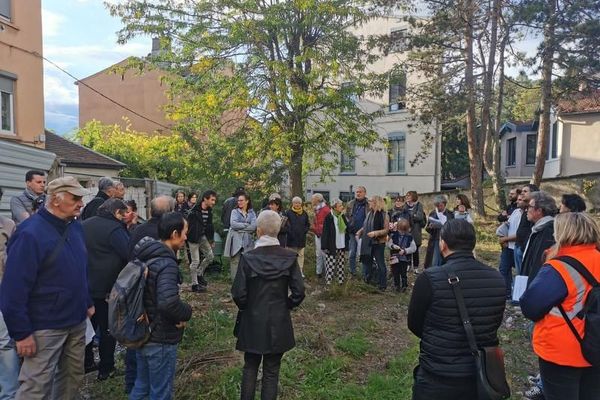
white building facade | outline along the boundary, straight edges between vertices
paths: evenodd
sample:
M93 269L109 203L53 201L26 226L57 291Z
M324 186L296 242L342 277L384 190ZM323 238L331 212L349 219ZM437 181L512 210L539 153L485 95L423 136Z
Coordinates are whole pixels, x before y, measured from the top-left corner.
M440 191L441 139L434 126L424 126L416 122L407 108L407 88L419 81L419 75L406 74L402 76L390 76L388 91L382 97L376 98L368 97L358 100L360 106L369 112L381 111L385 113L374 121L374 128L379 134L382 144L376 144L373 149L364 150L356 148L354 154L340 154L341 165L323 183L319 171L309 172L306 177L305 187L308 197L313 193L322 193L326 199L340 198L345 201L351 199L357 186L365 186L369 195L393 196L414 190L420 193ZM367 23L357 31L358 35L376 35L391 34L398 39L398 44L392 52L386 56L382 55L377 62L369 66L372 71L380 73L391 70L396 64L401 64L406 55L402 50L402 33L408 29L408 25L399 17L384 17ZM431 137L430 145L424 147L425 136ZM426 155L421 158L416 155Z

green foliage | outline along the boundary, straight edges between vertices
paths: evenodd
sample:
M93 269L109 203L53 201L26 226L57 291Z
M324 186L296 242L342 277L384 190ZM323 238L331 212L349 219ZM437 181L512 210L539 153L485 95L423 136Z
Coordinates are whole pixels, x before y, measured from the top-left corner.
M449 126L447 130L445 130L442 136L442 147L441 164L442 180L450 180L465 176L469 174L469 159L464 155L468 154L467 138L465 133L461 126Z
M371 124L377 113L366 113L351 99L355 96L380 90L387 85L387 76L370 73L367 66L375 60L366 41L354 35L351 28L368 20L375 14L361 2L312 0L253 2L243 0L157 1L143 0L108 5L112 15L119 16L125 25L118 34L119 42L123 43L138 35L161 37L166 49L150 61L171 71L172 97L178 100L168 113L177 123L176 130L195 146L211 149L206 143L225 151L219 143L229 134L238 135L240 130L247 131L245 147L234 150L248 152L252 157L237 159L238 153L223 154L239 164L256 160L263 165L270 165L272 172L285 172L290 176L293 195L302 195L302 167L312 170L317 166L326 174L338 161L340 147L349 150L350 146L369 147L379 139ZM236 118L227 125L224 121L228 112ZM353 85L341 86L344 81L352 81Z

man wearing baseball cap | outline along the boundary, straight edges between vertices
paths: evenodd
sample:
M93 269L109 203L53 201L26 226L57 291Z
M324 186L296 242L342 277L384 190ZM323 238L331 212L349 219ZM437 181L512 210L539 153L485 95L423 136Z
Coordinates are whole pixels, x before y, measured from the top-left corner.
M15 399L73 399L77 397L79 387L83 379L86 319L94 313L93 303L89 295L87 279L87 255L82 227L77 219L83 206L82 198L87 192L74 177L62 177L48 183L46 206L19 225L10 242L4 277L0 289L0 307L10 335L16 342L17 352L24 360L19 376L20 386Z

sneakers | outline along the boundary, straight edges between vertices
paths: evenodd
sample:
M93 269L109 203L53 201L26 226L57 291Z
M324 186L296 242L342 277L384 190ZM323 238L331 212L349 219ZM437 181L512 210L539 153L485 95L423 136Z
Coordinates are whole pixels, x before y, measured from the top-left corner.
M524 394L527 400L544 400L544 396L542 390L537 386L535 386L525 392Z
M536 375L528 375L527 380L529 384L533 386L537 386L540 380L540 375L538 374Z

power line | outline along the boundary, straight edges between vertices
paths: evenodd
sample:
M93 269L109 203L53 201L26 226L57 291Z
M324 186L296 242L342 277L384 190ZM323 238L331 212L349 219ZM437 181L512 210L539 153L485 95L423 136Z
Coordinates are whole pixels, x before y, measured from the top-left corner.
M0 43L15 49L34 56L43 60L47 62L71 78L77 83L82 85L86 87L95 93L116 105L143 119L167 130L167 131L171 131L171 128L147 117L130 108L107 96L88 84L84 82L57 64L51 60L39 53L35 51L28 50L5 42L0 40Z

